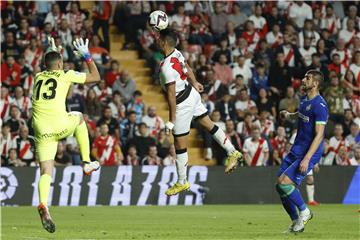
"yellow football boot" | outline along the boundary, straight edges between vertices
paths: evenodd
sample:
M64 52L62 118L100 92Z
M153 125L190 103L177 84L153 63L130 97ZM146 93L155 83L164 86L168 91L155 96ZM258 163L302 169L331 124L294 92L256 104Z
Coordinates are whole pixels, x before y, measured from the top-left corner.
M227 174L231 172L236 169L239 163L239 162L243 161L243 157L241 153L239 151L235 150L229 155L225 162L226 170L225 168L225 173Z
M187 182L184 184L183 185L177 182L164 193L169 196L175 195L183 191L188 191L190 189L190 185L189 182Z

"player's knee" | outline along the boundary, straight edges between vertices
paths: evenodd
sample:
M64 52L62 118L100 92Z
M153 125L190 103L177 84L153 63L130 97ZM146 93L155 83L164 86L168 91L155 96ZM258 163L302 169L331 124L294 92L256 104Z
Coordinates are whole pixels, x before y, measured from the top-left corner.
M306 184L309 185L313 185L314 183L314 181L313 176L308 176L306 179Z
M40 165L40 175L42 175L46 174L52 176L53 168L53 163L51 161L53 160L47 160L49 161L41 162Z

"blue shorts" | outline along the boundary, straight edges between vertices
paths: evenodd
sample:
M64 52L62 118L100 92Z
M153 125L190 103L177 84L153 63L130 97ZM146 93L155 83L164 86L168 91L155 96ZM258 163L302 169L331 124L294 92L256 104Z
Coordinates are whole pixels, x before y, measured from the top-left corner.
M307 174L313 169L314 165L318 163L321 159L321 155L313 155L309 162L309 165L306 173L302 174L299 169L299 166L302 160L303 160L303 156L299 157L294 154L291 151L290 153L286 155L281 164L280 168L278 172L278 177L280 177L283 173L291 179L296 185L300 186L301 183Z

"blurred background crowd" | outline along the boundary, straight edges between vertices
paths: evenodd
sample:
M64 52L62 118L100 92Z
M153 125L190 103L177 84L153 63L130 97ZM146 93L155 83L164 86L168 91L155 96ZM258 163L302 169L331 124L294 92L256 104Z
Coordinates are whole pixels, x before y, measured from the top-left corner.
M110 53L111 45L109 30L112 24L125 36L124 49L137 50L150 68L154 86L159 84L159 64L164 57L156 45L156 35L147 23L149 12L158 9L168 13L170 26L179 32L178 47L194 71L198 81L204 85L202 99L213 121L226 132L234 145L245 154L246 165L253 166L279 165L282 159L289 151L296 133L297 122L278 118L279 110L296 111L301 96L300 85L302 78L308 69L318 69L326 76L321 92L328 104L330 116L326 131L325 147L321 165L360 165L360 101L360 6L358 2L296 1L231 2L195 1L182 2L166 1L148 2L136 1L122 2L94 1L92 12L81 8L79 2L54 1L1 2L1 91L0 108L2 124L0 153L2 166L36 166L35 147L31 122L32 111L31 98L35 74L43 70L42 57L48 45L47 36L53 36L57 45L63 46L64 68L87 72L87 66L73 54L72 40L78 37L90 38L90 52L99 69L102 79L99 83L92 85L72 85L66 100L67 111L83 111L89 130L92 158L107 166L122 165L172 165L175 161L175 151L170 138L164 132L164 122L151 102L145 102L133 78ZM55 160L57 165L77 165L81 163L78 144L73 136L60 142ZM199 128L197 133L203 144L204 159L215 159L220 166L226 154L211 139L208 133ZM260 144L260 155L256 164L252 160Z

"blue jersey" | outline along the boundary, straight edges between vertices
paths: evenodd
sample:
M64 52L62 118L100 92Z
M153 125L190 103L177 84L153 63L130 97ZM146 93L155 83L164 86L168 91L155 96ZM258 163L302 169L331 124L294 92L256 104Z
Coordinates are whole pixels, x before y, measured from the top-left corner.
M309 101L306 96L300 99L300 103L298 109L298 123L297 134L293 145L290 151L296 156L300 157L304 157L309 149L312 143L316 133L315 128L316 124L322 124L326 125L328 118L328 107L326 102L322 96L318 95ZM318 148L314 154L314 156L322 156L324 140L323 139Z

